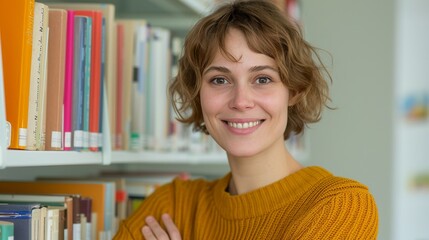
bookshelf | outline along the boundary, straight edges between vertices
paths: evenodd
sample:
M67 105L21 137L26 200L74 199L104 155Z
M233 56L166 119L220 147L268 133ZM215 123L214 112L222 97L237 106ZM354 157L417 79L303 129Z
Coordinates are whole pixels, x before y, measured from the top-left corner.
M171 163L176 164L212 164L221 165L226 164L226 156L221 153L209 153L167 152L145 151L138 152L124 151L112 151L110 132L106 126L109 120L107 111L104 111L103 118L104 125L103 134L103 150L99 152L55 151L38 151L16 150L7 149L8 133L7 128L0 128L0 169L20 167L65 166L63 165L99 165L124 164L132 163L165 164ZM119 18L132 18L143 17L155 26L160 26L173 30L176 35L184 35L189 28L204 14L209 10L215 1L210 0L201 1L193 0L156 0L158 1L148 0L143 1L131 0L122 1L114 0L95 0L94 3L110 3L115 5L116 9L116 16ZM5 101L4 88L2 74L0 74L0 126L6 126L5 112ZM41 0L40 2L45 3L58 2L57 0ZM104 109L107 109L107 100L104 98ZM67 1L68 2L86 2L82 0Z

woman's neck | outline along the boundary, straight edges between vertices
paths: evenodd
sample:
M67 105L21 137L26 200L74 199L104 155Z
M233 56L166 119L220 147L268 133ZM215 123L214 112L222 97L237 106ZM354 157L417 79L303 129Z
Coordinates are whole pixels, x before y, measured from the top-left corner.
M232 174L231 182L230 182L228 190L230 194L234 195L243 194L263 187L280 180L304 167L293 158L284 146L284 145L275 149L256 156L241 158L230 156L228 158Z

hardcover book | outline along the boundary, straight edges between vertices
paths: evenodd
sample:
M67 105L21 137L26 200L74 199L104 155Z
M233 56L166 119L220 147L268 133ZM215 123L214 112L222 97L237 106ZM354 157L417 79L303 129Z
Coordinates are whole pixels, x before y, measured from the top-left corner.
M91 18L82 16L75 16L74 45L74 63L73 96L73 111L72 115L73 135L73 148L76 150L82 150L84 146L84 128L85 114L84 116L85 108L85 92L86 84L89 80L89 75L87 72L86 68L89 68L88 64L88 49L87 45L90 41L88 40L90 32L90 26Z
M46 133L45 150L62 150L63 145L62 143L63 111L64 91L65 77L66 55L67 20L67 11L60 9L49 9L49 35L48 58L48 76L47 80L48 84L47 89Z
M10 148L15 149L26 149L27 139L28 106L29 98L30 77L31 63L34 8L34 0L18 0L14 1L0 0L0 25L2 40L3 59L8 59L3 61L5 98L6 105L6 118L11 126L11 131Z
M63 150L72 150L72 135L73 127L72 123L73 119L73 100L74 94L73 90L74 86L74 38L75 24L74 15L74 11L68 9L67 14L67 22L66 45L66 53L64 93L64 98L63 102L64 104L63 127Z
M49 9L47 5L37 2L36 1L34 9L33 35L32 54L29 97L28 110L27 140L26 149L29 150L44 150L45 145L44 142L46 118L46 96L47 82L46 77L47 67L46 63L47 59L49 24Z
M3 221L13 222L14 226L14 238L22 240L31 240L35 233L34 230L39 228L40 214L40 204L33 203L31 204L0 204L0 219Z

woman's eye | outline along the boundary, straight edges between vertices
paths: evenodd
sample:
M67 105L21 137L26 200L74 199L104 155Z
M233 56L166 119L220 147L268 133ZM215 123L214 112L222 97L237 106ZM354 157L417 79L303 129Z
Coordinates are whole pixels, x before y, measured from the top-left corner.
M213 78L211 81L212 83L216 85L221 85L226 84L229 82L224 78L220 78L221 77L217 78Z
M256 83L259 84L267 84L271 82L271 79L267 77L260 77L256 79Z

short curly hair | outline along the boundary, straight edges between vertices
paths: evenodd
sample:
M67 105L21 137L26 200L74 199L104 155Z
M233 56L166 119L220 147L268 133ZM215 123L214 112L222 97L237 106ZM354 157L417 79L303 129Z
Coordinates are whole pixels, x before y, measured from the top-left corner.
M288 107L288 123L284 133L285 140L292 134L298 134L302 132L307 124L316 122L320 120L322 111L329 99L328 85L325 76L331 80L329 73L320 58L314 47L304 40L299 25L273 4L268 1L245 0L241 0L222 5L209 15L198 21L188 34L184 43L183 54L179 61L178 73L169 86L169 96L172 100L173 108L177 115L180 122L188 124L193 124L194 128L209 134L205 128L200 100L200 92L202 81L202 76L205 69L212 61L218 50L233 58L225 49L225 38L230 28L238 29L244 34L249 47L252 51L266 55L274 59L278 66L280 77L294 99L294 104Z

